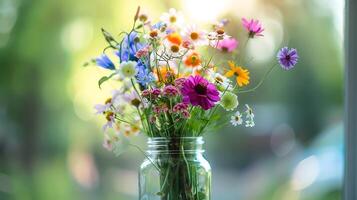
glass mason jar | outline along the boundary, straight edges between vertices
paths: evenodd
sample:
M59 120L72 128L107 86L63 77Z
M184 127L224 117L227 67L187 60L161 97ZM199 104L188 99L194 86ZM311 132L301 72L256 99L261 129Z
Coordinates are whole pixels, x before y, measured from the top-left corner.
M140 168L139 177L139 200L211 200L211 169L209 163L203 156L204 151L202 147L204 143L202 137L185 137L169 138L157 137L148 139L148 144L147 159L145 159Z

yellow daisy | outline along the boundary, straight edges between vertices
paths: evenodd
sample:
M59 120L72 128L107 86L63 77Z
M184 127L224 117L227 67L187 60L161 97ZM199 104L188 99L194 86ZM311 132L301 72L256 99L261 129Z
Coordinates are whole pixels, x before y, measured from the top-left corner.
M229 77L236 76L236 80L237 84L241 87L249 84L250 77L249 76L249 72L248 70L243 68L239 66L236 66L234 62L232 61L228 61L228 62L230 69L228 72L226 72L225 76L229 78Z

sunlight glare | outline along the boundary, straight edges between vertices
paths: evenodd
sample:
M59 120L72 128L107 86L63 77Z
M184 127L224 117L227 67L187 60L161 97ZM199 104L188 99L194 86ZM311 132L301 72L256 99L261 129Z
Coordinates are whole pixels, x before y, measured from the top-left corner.
M200 22L209 22L216 21L219 17L221 15L225 12L231 3L231 0L219 0L221 1L213 0L183 0L183 10L188 11L189 14L192 19L196 21L196 20Z

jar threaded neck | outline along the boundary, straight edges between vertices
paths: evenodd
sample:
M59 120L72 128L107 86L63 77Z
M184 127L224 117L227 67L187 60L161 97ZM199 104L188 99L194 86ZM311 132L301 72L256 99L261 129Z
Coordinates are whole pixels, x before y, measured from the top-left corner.
M202 137L173 137L169 138L163 137L153 137L148 139L148 148L147 152L150 154L182 154L180 153L191 154L202 153L204 152L203 147L204 142Z

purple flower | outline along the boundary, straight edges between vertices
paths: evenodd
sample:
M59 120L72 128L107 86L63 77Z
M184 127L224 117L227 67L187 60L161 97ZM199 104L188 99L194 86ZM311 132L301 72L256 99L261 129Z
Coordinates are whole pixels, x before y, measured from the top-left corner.
M242 18L242 21L243 25L249 33L249 37L253 38L255 36L263 36L262 32L264 31L260 22L258 21L260 20L253 20L255 19L247 20L246 18Z
M185 82L182 89L181 88L181 92L183 96L183 103L189 103L193 105L194 106L199 106L205 110L207 110L213 107L214 107L215 103L219 101L220 100L219 93L216 88L215 85L209 82L205 79L202 77L198 75L194 76L190 76Z
M107 55L103 54L101 55L95 59L97 65L106 69L114 70L115 68L114 64L113 63L108 57Z
M217 48L218 49L224 52L230 52L234 51L237 47L238 45L238 41L236 39L232 38L228 38L224 39L220 41L218 41Z
M278 52L277 57L278 61L282 68L286 70L290 70L291 69L297 64L299 57L296 49L293 48L289 49L288 47L284 47Z
M178 95L179 94L179 90L174 86L170 85L166 86L165 87L163 90L163 93L165 96L174 97Z

